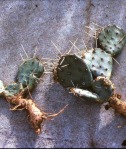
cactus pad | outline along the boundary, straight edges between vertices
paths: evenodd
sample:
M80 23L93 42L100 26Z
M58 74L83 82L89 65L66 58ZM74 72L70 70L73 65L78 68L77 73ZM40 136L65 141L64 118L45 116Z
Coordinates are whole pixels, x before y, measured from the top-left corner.
M102 48L108 53L109 53L114 56L115 55L122 51L124 44L125 46L126 40L126 35L123 30L118 27L114 25L110 25L108 26L101 31L98 35L98 41Z
M16 83L13 83L5 87L5 91L4 92L6 96L13 96L19 93L20 93L20 92L22 89L21 85Z
M108 101L110 97L113 93L114 92L114 88L115 88L112 82L108 79L104 77L99 76L101 77L98 77L93 81L92 86L95 93L98 94L102 102L104 102Z
M92 73L95 77L100 76L104 76L110 78L112 70L112 59L111 55L107 53L99 48L95 48L95 49L90 50L84 54L83 59L87 65L88 65L92 72Z
M40 78L44 71L44 67L42 63L37 59L35 58L31 58L33 59L29 59L23 62L24 63L20 66L19 67L17 77L17 81L22 84L22 85L24 88L27 87L30 89L31 89L35 86L38 81L39 77Z
M62 56L58 63L58 65L56 69L55 67L54 73L54 77L56 81L60 83L63 87L72 87L77 86L81 88L84 88L90 86L92 81L92 75L88 67L84 61L82 59L75 55L65 55L67 56Z
M87 90L82 89L78 88L71 88L70 90L74 95L85 98L96 101L100 101L99 96L96 94Z

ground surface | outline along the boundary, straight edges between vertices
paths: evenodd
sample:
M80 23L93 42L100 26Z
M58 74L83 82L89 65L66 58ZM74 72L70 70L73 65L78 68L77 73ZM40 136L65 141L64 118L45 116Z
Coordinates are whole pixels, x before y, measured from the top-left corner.
M79 49L84 49L83 38L88 48L90 45L89 36L84 31L86 26L91 26L95 28L97 27L91 24L92 21L102 26L110 24L115 24L126 30L126 16L125 12L126 8L126 0L58 0L0 0L0 75L0 79L6 84L13 82L19 65L22 61L20 56L20 52L25 59L25 55L21 47L22 44L31 58L37 46L39 50L37 54L39 58L45 57L48 58L57 58L57 52L51 41L54 41L61 51L63 53L69 50L71 46L69 39L73 42L78 38L77 45ZM47 74L43 78L43 79L32 94L38 106L45 111L55 113L68 103L69 105L65 112L53 120L45 122L42 133L37 137L29 124L27 115L25 111L10 111L8 104L2 97L0 101L0 147L3 148L11 147L15 148L36 147L94 147L94 148L101 147L117 148L122 147L122 143L126 138L126 131L125 118L117 114L111 109L105 110L104 105L79 99L68 93L58 84L49 85L47 84L52 82L52 75ZM125 84L126 68L125 58L126 56L126 46L122 53L117 58L120 64L114 63L112 79L116 86L116 91L121 92L124 98L126 97L126 82Z

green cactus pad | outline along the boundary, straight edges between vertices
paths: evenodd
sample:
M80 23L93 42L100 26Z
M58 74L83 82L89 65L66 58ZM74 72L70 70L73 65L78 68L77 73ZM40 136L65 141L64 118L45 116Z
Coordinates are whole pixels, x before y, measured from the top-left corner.
M112 82L108 79L104 77L99 76L101 77L98 77L93 81L92 86L95 93L99 95L101 101L104 102L108 101L112 94L113 94L115 86L114 88L114 86Z
M101 31L98 35L98 41L100 45L106 52L111 54L113 56L119 53L123 48L126 42L126 35L123 30L118 27L114 25L110 25L108 26Z
M95 48L95 49L90 50L84 54L83 58L82 58L89 67L90 68L92 73L95 77L99 76L103 76L109 78L111 77L112 69L112 63L113 63L111 55L107 53L99 48Z
M78 88L71 88L70 91L75 95L79 97L87 98L88 99L96 101L100 101L100 99L98 95L94 93L87 90L82 89Z
M84 88L90 86L92 81L92 75L90 71L90 70L86 64L82 59L75 55L65 55L67 56L62 56L59 61L58 64L58 65L54 72L54 76L55 80L59 82L63 87L72 87L77 86L81 88Z
M35 58L31 58L33 59L29 59L23 62L23 64L19 67L17 77L17 81L22 84L22 85L24 88L27 87L30 89L34 89L33 88L36 84L37 83L39 78L40 78L44 71L44 67L42 63L37 59Z
M19 92L23 89L22 88L21 84L15 83L13 83L5 87L4 95L5 94L7 96L13 96L19 93L21 93Z

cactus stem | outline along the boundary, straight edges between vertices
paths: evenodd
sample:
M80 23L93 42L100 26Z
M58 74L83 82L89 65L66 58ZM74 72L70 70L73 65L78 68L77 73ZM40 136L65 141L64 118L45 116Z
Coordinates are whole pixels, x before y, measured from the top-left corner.
M112 94L114 95L110 97L109 101L110 107L111 107L117 112L123 115L124 116L126 116L126 102L122 100L121 101L118 97L118 94Z
M29 114L29 118L32 126L35 130L36 133L39 134L41 133L41 123L45 122L44 121L44 120L48 120L54 118L63 112L68 105L67 105L57 113L54 114L46 113L40 110L36 105L31 99L24 99L20 93L19 94L12 97L6 97L7 101L11 104L15 105L15 107L9 110L15 111L13 110L23 110L23 109L27 110L28 114Z

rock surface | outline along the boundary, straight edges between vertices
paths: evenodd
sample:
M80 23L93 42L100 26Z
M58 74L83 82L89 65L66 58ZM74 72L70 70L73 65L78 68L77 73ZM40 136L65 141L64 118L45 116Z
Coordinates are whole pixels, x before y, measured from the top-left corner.
M126 7L126 0L105 0L52 0L1 0L0 3L0 59L0 79L6 84L13 82L19 65L22 61L20 54L25 58L27 58L21 47L21 43L27 51L29 57L33 56L36 46L39 50L36 55L42 60L42 57L54 59L58 57L58 52L51 42L52 41L57 45L62 53L67 52L71 46L69 40L73 42L78 38L78 40L76 44L79 49L84 49L83 38L88 48L91 46L90 38L84 31L91 33L85 26L91 26L96 29L98 27L91 23L94 22L102 26L105 26L109 24L115 24L122 28L126 31L126 17L125 13ZM47 74L42 79L35 90L32 95L37 105L46 112L57 112L68 103L69 105L63 114L50 121L45 122L42 133L38 136L34 132L29 123L27 115L25 111L10 111L8 104L2 97L0 101L0 148L45 148L62 147L66 148L71 147L90 148L88 147L97 148L123 148L122 143L126 138L125 132L126 132L125 118L115 113L112 109L106 110L104 104L101 105L97 103L79 99L70 94L59 85L54 82L51 86L52 78L52 74ZM125 61L126 53L126 46L122 53L117 58L119 65L115 62L113 71L112 80L115 83L116 91L122 93L124 100L126 96L125 92L126 88L125 78L126 74L126 65ZM73 51L78 52L75 48Z

